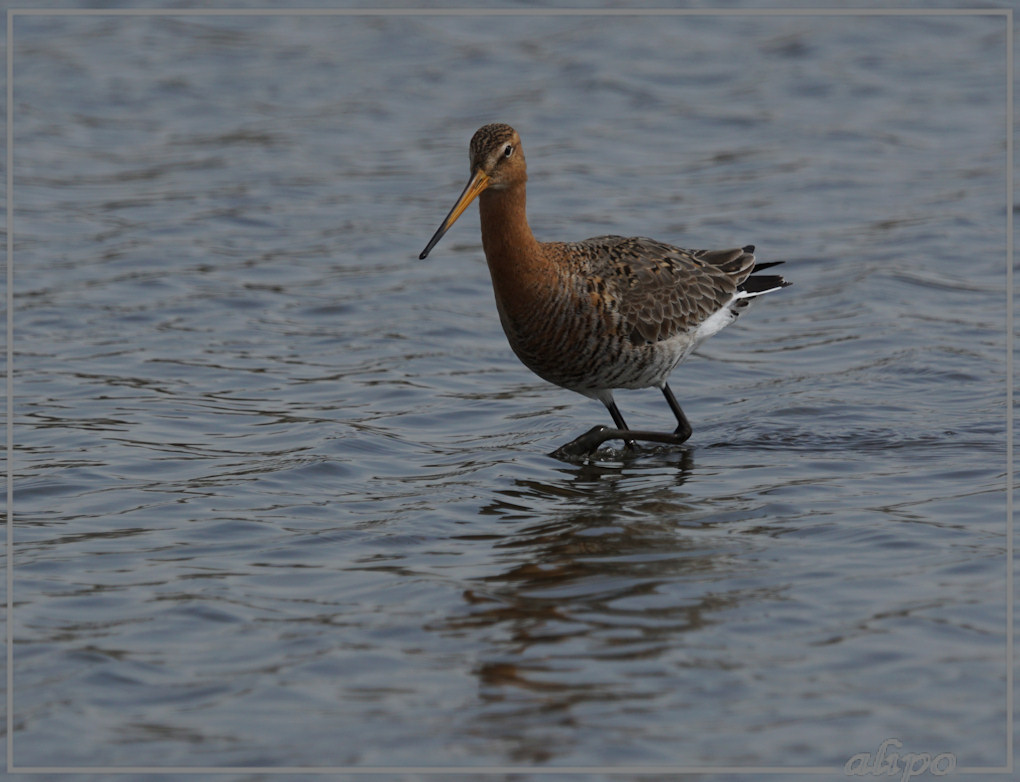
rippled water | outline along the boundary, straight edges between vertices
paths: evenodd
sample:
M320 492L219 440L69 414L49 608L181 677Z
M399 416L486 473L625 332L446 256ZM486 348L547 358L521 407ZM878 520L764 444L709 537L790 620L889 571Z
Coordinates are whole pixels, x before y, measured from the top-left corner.
M1005 22L1001 17L720 17L366 16L15 18L14 762L16 766L366 766L825 767L838 776L847 760L895 737L906 752L951 753L959 768L1005 764L1006 392ZM473 208L424 263L415 259L467 179L467 141L478 125L499 119L519 128L529 158L531 223L539 238L578 239L601 233L641 234L697 248L756 243L761 260L783 259L792 287L768 297L692 357L670 381L696 430L686 447L576 465L546 455L596 423L610 423L601 405L540 381L516 361L500 333ZM658 392L618 395L632 425L660 429L672 420Z

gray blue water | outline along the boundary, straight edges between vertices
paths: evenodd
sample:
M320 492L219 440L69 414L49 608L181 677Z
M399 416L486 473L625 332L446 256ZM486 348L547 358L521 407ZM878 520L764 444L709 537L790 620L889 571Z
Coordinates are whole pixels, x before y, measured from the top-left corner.
M549 17L535 16L17 17L14 22L14 423L13 760L15 767L346 766L826 768L837 779L850 759L895 738L907 753L951 756L958 770L1006 764L1006 337L1007 333L1005 23L1002 16ZM473 207L424 263L416 257L467 181L467 140L488 121L513 123L528 153L530 222L539 239L578 239L605 233L644 235L692 248L755 244L760 260L785 259L791 287L765 298L676 370L670 381L695 429L686 447L570 465L546 454L609 416L599 404L539 381L510 353L496 315ZM631 425L667 429L673 419L656 390L617 395Z

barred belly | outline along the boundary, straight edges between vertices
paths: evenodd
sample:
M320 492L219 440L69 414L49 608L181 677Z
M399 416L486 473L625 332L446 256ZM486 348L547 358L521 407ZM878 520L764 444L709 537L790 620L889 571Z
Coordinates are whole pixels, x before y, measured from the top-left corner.
M508 309L496 298L501 322L511 348L526 367L547 381L590 397L597 397L599 391L616 388L642 388L662 385L672 370L693 348L692 339L682 335L650 344L635 345L619 326L618 317L611 311L590 306L588 302L561 290L557 295L533 299L541 304L526 311L520 305Z

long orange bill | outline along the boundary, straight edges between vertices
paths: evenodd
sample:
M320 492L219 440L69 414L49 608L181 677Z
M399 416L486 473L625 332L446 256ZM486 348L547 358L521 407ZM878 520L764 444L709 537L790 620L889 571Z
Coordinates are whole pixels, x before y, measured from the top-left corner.
M479 169L474 174L464 189L451 210L421 253L418 259L425 259L429 253L453 224L480 193L487 188L491 179Z

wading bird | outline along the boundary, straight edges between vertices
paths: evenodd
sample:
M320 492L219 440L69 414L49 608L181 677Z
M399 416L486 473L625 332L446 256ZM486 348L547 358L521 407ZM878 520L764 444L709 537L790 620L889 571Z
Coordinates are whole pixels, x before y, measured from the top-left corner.
M688 250L643 237L599 236L576 242L538 242L527 222L525 188L527 173L520 136L509 124L486 124L470 139L470 181L419 257L423 260L476 197L479 203L483 247L490 272L500 321L513 351L527 367L543 379L604 403L617 428L597 426L553 453L569 459L585 456L609 439L622 439L628 449L638 440L674 444L684 443L693 431L667 382L670 372L702 342L733 321L752 299L789 285L780 275L759 273L782 262L756 263L753 246L722 250ZM613 389L637 389L655 386L661 390L678 423L674 432L631 430L614 402Z

